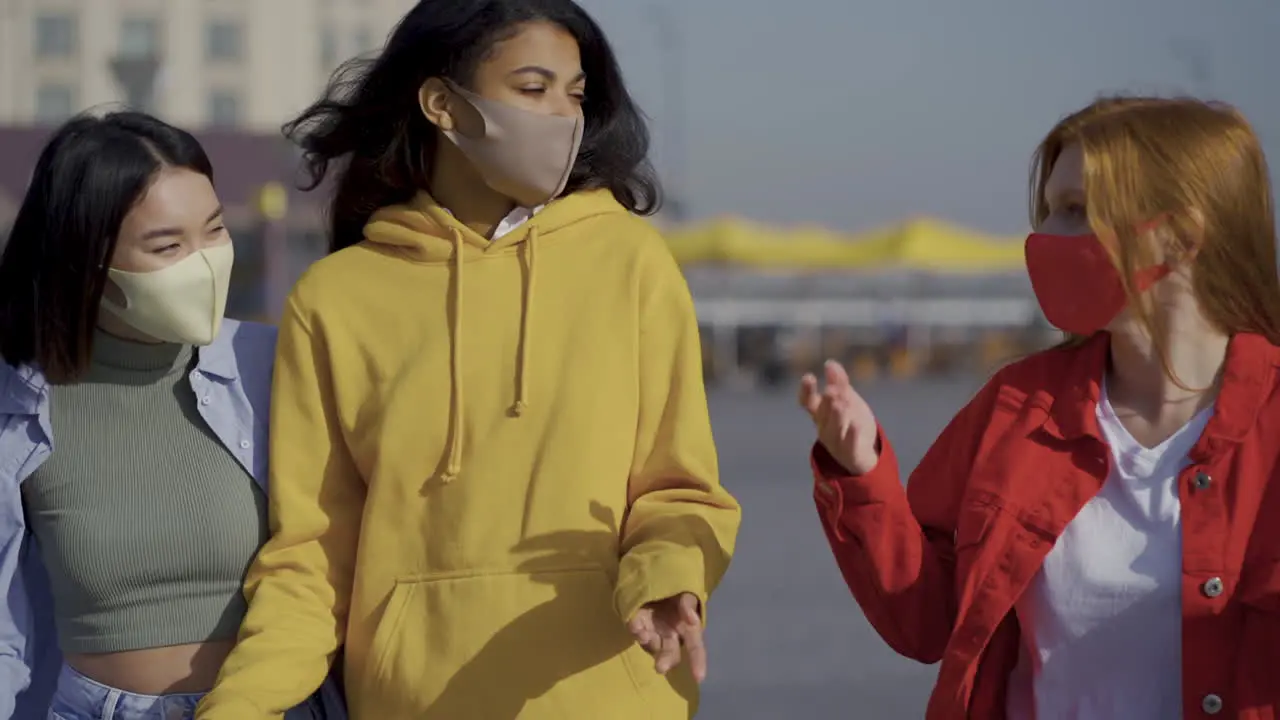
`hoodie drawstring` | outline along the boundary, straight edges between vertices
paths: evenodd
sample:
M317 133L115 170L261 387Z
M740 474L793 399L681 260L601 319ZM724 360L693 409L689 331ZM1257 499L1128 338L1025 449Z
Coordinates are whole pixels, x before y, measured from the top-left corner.
M530 354L529 344L531 340L532 333L530 329L534 292L535 276L535 246L537 242L537 227L531 225L524 249L527 256L527 277L524 283L521 314L517 366L517 379L516 400L512 408L512 415L519 417L528 409L528 358Z
M450 373L452 395L451 402L450 433L451 437L446 468L441 478L444 483L449 483L456 479L461 471L461 459L463 447L463 404L462 359L461 350L462 344L463 254L463 238L461 232L455 229L452 232L454 248L453 306Z
M463 268L464 240L461 232L455 229L452 233L454 248L453 302L450 374L452 396L451 400L450 435L447 464L441 478L442 482L449 483L457 479L462 469L462 455L464 443L463 412L464 405L462 367ZM534 295L537 234L536 226L531 226L525 245L527 267L522 298L516 378L516 399L511 408L512 415L519 417L528 409L528 370L531 338L532 310Z

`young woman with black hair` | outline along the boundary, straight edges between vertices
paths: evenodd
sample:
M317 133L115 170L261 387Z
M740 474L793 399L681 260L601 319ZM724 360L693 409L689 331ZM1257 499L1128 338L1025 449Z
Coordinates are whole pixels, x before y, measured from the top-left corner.
M58 130L41 153L0 262L0 598L0 718L80 720L166 720L191 717L231 649L245 611L243 573L266 536L266 422L276 333L270 327L222 318L234 254L206 154L193 136L142 113L77 117ZM318 717L318 702L304 697L284 717L301 720ZM342 717L340 700L326 717Z
M571 0L422 0L401 22L378 59L351 67L287 131L306 151L315 185L333 177L332 254L307 271L289 298L281 327L272 424L272 536L249 574L250 608L238 646L197 716L210 720L267 720L315 690L342 644L348 700L354 718L685 718L696 712L696 682L706 673L701 614L732 553L741 510L720 483L702 377L697 322L687 285L660 236L639 217L657 208L660 193L647 161L648 135L600 28Z

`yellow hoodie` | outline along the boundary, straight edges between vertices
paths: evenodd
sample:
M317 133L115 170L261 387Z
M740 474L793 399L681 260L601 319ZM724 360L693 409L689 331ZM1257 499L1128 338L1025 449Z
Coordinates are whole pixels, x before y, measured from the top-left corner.
M373 215L364 242L319 261L301 279L287 303L278 347L271 429L271 537L250 571L245 588L251 604L236 648L197 715L204 720L277 719L319 687L341 643L348 702L353 720L611 720L687 718L697 710L696 688L686 664L662 678L624 625L643 604L687 591L706 600L729 564L740 519L739 505L720 485L702 377L699 334L688 288L663 241L647 223L629 214L605 191L559 198L511 233L491 242L468 229L425 195Z

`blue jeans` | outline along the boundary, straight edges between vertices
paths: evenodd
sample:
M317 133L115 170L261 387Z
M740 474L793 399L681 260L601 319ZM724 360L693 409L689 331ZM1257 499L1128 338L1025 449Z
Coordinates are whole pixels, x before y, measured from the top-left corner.
M46 720L191 720L203 693L172 694L161 696L134 694L100 684L64 665L59 676L55 694ZM302 705L287 712L284 720L324 720L321 710L313 708L313 701L309 700Z

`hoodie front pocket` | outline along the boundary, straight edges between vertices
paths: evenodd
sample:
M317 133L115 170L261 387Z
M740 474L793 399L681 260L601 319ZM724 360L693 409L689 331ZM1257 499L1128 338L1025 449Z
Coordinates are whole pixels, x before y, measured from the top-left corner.
M646 676L640 663L652 662L634 640L614 610L610 579L597 569L526 574L509 573L469 574L402 579L394 587L369 649L370 666L364 674L359 714L374 717L536 719L544 718L597 717L624 720L649 717L636 678Z

